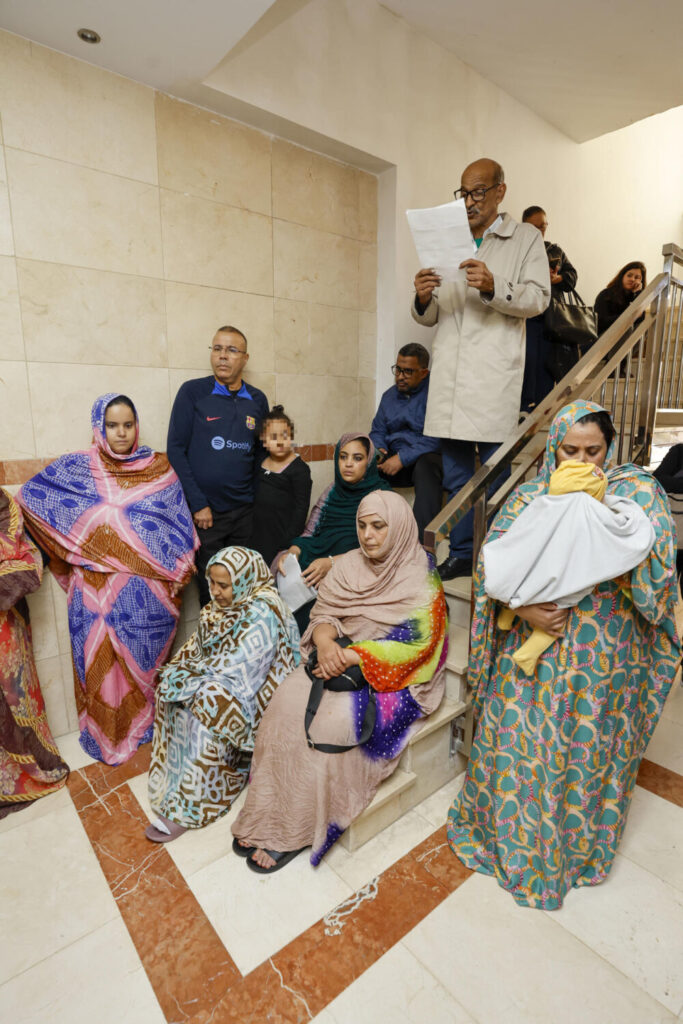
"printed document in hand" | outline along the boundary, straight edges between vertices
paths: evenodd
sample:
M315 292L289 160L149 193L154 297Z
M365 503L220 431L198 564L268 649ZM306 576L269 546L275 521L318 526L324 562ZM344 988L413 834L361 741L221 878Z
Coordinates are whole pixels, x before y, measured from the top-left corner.
M406 213L421 268L433 268L444 281L455 281L463 278L465 272L458 269L461 262L476 255L477 249L470 231L464 200L458 200L432 208L407 210Z
M286 575L278 574L277 581L278 590L283 600L293 612L317 597L317 591L307 585L303 579L301 569L297 557L292 553L288 553L284 562L284 567Z

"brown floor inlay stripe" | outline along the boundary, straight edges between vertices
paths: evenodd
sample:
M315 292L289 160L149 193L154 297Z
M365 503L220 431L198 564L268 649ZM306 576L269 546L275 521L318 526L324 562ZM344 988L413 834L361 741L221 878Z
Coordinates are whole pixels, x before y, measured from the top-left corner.
M471 874L449 850L445 824L378 877L243 978L203 910L163 845L150 844L143 835L148 819L126 783L149 768L150 746L145 746L125 765L113 768L98 763L71 774L68 788L160 1005L170 1024L261 1024L265 1021L298 1024L315 1016L431 912ZM643 759L637 784L679 806L683 806L683 775Z
M638 785L654 794L683 808L683 775L649 760L643 759L641 763L637 781Z
M188 1024L259 1024L265 1021L288 1023L310 1020L457 888L470 875L448 848L444 826L325 919L318 922L243 978L225 947L164 846L150 843L144 836L147 818L126 782L148 769L150 749L147 745L124 766L91 765L70 775L69 791L167 1021Z
M149 821L125 781L148 768L150 746L135 755L136 767L131 762L117 769L95 764L72 774L68 785L77 810L157 998L168 1021L203 1024L209 1019L211 1010L229 987L242 976L163 844L152 844L143 835ZM106 787L108 778L113 779L113 787Z

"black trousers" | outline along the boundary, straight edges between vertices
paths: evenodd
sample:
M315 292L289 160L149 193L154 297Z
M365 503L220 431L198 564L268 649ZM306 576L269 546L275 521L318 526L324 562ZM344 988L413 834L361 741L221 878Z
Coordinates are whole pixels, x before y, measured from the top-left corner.
M213 525L207 529L197 529L201 545L196 555L197 577L199 588L200 603L202 607L211 601L209 587L205 575L207 565L212 556L225 547L234 545L247 546L252 534L253 505L249 504L224 512L213 512Z
M422 542L425 528L441 509L443 493L443 471L441 453L437 451L427 453L421 456L410 467L404 467L394 476L386 477L393 487L415 487L415 500L413 506L413 513L418 527L420 543Z
M543 315L526 319L525 364L521 400L521 411L528 412L538 404L554 388L554 381L545 364L548 357L548 347L553 344L545 336Z

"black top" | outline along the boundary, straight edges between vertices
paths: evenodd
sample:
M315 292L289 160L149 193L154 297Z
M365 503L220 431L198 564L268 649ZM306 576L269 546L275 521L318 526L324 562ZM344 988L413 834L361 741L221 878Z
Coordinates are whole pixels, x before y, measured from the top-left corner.
M294 539L302 534L306 523L312 486L311 474L308 465L298 456L281 472L268 471L261 466L258 476L253 514L253 529L250 546L259 552L269 566L279 551L288 548Z
M638 293L625 290L620 284L615 287L603 289L596 298L594 307L598 320L598 334L602 335L610 327L635 299Z
M562 276L562 281L558 284L552 286L552 292L555 297L559 297L562 292L570 292L575 289L577 281L577 271L571 263L562 248L557 244L546 241L545 246L549 262L559 264L557 272Z
M215 512L225 512L253 502L255 479L258 469L260 423L268 411L268 400L262 391L244 382L238 392L213 393L217 382L212 376L187 381L180 387L172 409L167 440L167 455L181 482L191 513L208 506Z

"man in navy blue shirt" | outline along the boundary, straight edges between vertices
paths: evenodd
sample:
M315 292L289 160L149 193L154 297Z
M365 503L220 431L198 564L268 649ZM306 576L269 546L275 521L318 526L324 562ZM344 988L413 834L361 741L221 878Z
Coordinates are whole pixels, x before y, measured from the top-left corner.
M384 393L372 424L370 436L379 454L379 470L386 474L392 487L415 487L414 514L422 542L424 529L440 510L442 503L442 471L439 439L423 435L423 431L429 384L429 352L419 343L410 343L403 346L399 351L396 364L392 368L396 383Z
M242 372L249 358L246 336L235 326L223 326L218 329L210 347L212 375L188 381L180 387L173 406L168 430L167 455L180 480L198 531L201 545L196 557L201 605L205 605L211 599L204 571L209 559L226 545L246 545L251 536L255 478L258 472L258 455L260 424L270 408L264 392L242 381Z

